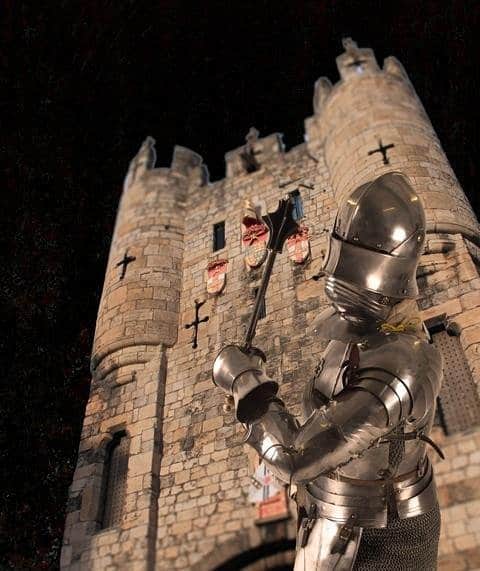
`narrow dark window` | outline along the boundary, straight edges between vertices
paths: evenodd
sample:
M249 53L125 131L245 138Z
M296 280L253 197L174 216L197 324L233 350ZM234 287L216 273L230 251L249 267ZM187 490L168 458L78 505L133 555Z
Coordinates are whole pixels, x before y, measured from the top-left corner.
M304 215L303 204L301 196L299 190L293 190L290 194L293 200L293 217L295 221L300 220Z
M443 417L441 406L440 399L438 396L436 400L435 414L434 419L433 426L438 426L443 429L444 432L446 432L446 425L445 421Z
M127 477L129 450L129 438L125 432L116 433L108 449L105 467L104 492L104 506L102 522L102 528L107 528L119 525L121 523L126 492Z
M260 306L258 319L264 319L266 316L266 308L265 297L264 297ZM254 295L254 300L256 300L259 288L255 288L253 291Z
M216 251L225 247L225 222L223 221L213 225L213 251Z
M480 399L470 369L469 365L462 348L459 337L455 333L454 328L446 327L445 321L440 318L435 318L426 322L433 343L443 356L444 366L444 375L442 387L437 402L435 423L441 425L447 435L449 435L466 430L480 424Z

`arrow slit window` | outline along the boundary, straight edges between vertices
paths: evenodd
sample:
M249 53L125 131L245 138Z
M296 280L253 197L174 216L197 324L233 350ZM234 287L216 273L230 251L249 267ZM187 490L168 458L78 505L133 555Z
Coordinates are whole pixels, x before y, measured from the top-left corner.
M303 202L299 190L293 190L290 194L293 200L293 210L292 214L294 221L298 221L304 217Z
M225 222L223 221L213 225L213 251L219 250L225 247Z
M104 502L102 522L102 528L104 529L117 526L121 523L126 492L127 477L129 453L129 439L125 431L123 431L115 434L108 448L105 466L104 489Z

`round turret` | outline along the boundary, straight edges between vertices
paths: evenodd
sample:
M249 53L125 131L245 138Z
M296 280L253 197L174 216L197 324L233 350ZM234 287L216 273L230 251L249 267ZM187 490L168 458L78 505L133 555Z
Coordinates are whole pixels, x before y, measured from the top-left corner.
M92 371L98 380L114 373L117 381L128 380L150 360L160 344L170 346L175 343L177 336L182 265L184 245L184 205L189 184L193 177L201 172L201 158L187 149L176 147L171 168L153 168L155 162L154 141L148 138L131 164L126 178L115 227L97 321L92 360Z
M394 58L386 58L383 71L379 68L371 49L359 49L350 39L344 42L346 52L337 58L341 81L325 93L326 80L317 84L322 90L322 97L316 94L315 116L307 120L307 137L310 150L313 154L323 148L338 202L360 185L388 172L399 171L406 175L424 202L428 228L457 227L457 231L478 232L478 223L447 159L432 125L401 64Z

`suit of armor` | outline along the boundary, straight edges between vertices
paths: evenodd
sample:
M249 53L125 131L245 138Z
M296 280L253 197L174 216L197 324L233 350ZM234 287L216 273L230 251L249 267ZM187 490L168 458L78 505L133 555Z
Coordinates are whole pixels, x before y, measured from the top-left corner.
M431 463L426 452L426 443L434 444L428 437L433 422L435 402L441 386L442 366L440 354L426 339L419 322L402 312L402 306L412 308L417 291L415 272L424 241L425 217L419 200L402 174L390 173L356 190L339 209L325 266L327 295L332 303L319 317L313 328L318 334L331 340L303 396L303 422L299 422L276 395L278 385L266 376L261 357L254 351L247 354L234 345L224 347L214 362L213 381L234 397L238 419L247 426L247 439L278 478L289 485L299 507L299 525L295 571L345 571L353 569L435 570L439 528L439 512Z

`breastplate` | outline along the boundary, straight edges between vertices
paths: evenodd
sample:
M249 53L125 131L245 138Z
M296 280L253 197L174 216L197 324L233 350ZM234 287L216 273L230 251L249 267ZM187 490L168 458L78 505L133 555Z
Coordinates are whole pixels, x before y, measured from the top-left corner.
M362 527L384 527L387 523L387 503L393 501L401 518L410 517L424 513L433 507L436 501L436 495L431 464L426 454L425 442L416 439L402 442L399 454L399 443L385 440L367 450L359 457L330 473L319 477L305 487L306 503L314 502L323 516L338 522L346 522L353 515ZM331 341L325 351L312 379L307 385L303 399L303 411L305 419L316 409L326 404L340 392L348 382L352 345L341 341ZM431 412L419 421L406 422L398 429L406 433L421 429L428 435L431 428L434 413L432 408ZM359 349L359 367L368 350ZM394 455L397 455L393 475L391 469Z

